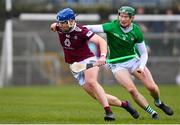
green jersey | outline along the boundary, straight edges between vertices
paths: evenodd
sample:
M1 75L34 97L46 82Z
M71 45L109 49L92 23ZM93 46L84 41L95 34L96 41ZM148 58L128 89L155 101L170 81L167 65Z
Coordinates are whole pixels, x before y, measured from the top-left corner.
M109 59L115 59L113 58L123 57L131 55L135 55L137 54L135 50L135 45L136 43L140 43L144 41L143 33L142 32L140 28L137 24L133 23L131 25L129 32L124 32L121 28L118 20L114 20L114 21L107 23L102 24L104 32L106 33L107 37L107 41L109 48L110 52L109 57ZM133 57L128 59L124 59L116 62L123 62L133 58Z

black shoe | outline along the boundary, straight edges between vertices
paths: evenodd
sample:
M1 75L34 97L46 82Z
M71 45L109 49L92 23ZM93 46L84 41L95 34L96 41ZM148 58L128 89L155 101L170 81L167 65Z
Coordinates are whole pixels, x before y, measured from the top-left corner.
M137 119L139 116L138 112L134 109L128 101L125 101L126 105L121 106L125 109L127 110L125 111L128 111L130 113L133 118Z
M165 112L165 114L169 115L173 115L174 113L172 109L168 106L166 105L162 102L160 105L157 105L155 102L155 105Z
M115 119L113 113L109 113L105 115L104 120L107 121L115 121Z
M152 115L152 119L156 119L154 120L159 119L158 115L155 111Z

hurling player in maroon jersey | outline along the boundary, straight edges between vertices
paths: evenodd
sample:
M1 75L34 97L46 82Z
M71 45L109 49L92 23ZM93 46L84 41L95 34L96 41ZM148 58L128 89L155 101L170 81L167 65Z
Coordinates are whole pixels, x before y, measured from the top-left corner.
M73 10L69 8L65 8L57 13L57 21L56 23L52 23L50 27L52 31L57 32L59 37L59 41L63 49L64 54L66 63L71 64L75 62L88 63L93 62L100 66L105 64L106 58L107 48L107 44L105 40L99 36L90 31L86 28L76 23L75 18L76 15ZM98 82L97 80L99 68L98 66L91 68L83 72L77 73L72 73L75 78L86 92L100 103L103 107L105 111L105 115L104 120L111 120L109 121L115 120L113 114L109 105L115 106L122 107L128 111L134 118L138 118L139 116L138 112L132 107L128 101L121 101L116 97L109 94L106 94L104 90ZM100 56L97 60L97 58L91 51L88 46L88 44L89 40L90 41L100 46Z

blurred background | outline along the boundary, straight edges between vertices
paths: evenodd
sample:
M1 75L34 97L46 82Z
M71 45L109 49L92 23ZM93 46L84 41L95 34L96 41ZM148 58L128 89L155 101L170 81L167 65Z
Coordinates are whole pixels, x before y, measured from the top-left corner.
M83 24L97 24L106 22L117 18L117 9L124 5L129 5L136 8L136 14L135 21L140 25L143 30L149 53L149 58L147 66L148 66L158 84L180 84L180 14L180 0L0 0L0 72L0 87L8 86L25 85L31 85L64 84L74 84L75 81L70 72L68 65L64 63L63 53L59 43L57 34L50 31L49 26L54 22L58 11L66 7L71 7L78 14L77 18L77 22ZM103 66L99 75L99 79L103 85L104 84L112 85L116 83L110 72ZM105 39L106 39L105 34L99 34ZM93 50L95 46L91 46Z

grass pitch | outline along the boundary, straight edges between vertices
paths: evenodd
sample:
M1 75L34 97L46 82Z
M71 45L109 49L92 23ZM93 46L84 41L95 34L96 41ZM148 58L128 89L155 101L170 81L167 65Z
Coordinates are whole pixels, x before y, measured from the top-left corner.
M150 96L145 88L138 86L138 88L142 94L146 97L153 108L158 112L160 119L156 120L151 119L150 115L143 110L134 102L130 96L122 87L118 85L112 86L103 86L107 92L112 94L123 100L128 99L132 104L136 108L140 114L140 119L133 119L124 109L117 107L111 107L116 117L116 121L112 122L105 122L103 119L104 115L104 111L102 107L94 100L90 96L85 93L81 87L74 85L69 86L61 85L58 86L44 86L22 87L12 87L4 88L0 89L0 124L8 124L12 123L17 124L35 124L33 123L42 124L88 124L107 124L145 124L143 123L152 124L180 124L180 87L176 86L164 86L160 85L161 95L161 99L165 102L172 107L175 113L173 116L167 116L153 104L153 100Z

